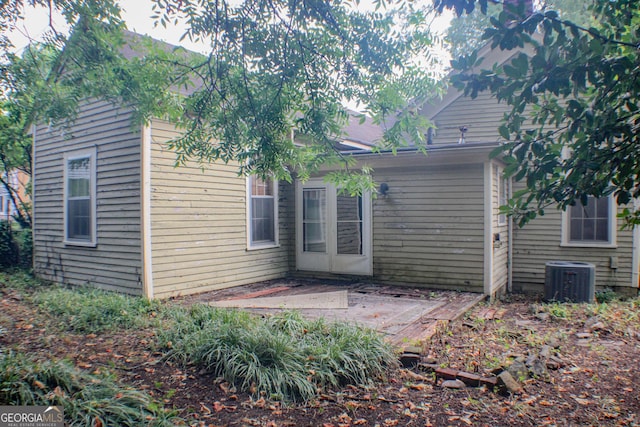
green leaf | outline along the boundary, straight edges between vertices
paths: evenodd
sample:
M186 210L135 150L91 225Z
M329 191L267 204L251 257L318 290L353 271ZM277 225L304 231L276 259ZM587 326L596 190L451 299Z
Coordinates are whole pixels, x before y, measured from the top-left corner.
M508 141L510 138L510 133L508 127L504 124L498 128L498 132L499 134L503 139Z

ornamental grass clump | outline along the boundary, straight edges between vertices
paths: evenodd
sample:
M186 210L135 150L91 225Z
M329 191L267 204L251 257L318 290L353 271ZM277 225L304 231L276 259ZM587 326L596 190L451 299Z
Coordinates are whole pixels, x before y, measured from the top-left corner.
M375 331L344 323L328 323L322 319L316 320L306 320L298 312L285 312L264 318L241 311L228 309L218 309L201 305L195 305L189 308L173 308L167 316L167 327L159 332L160 345L165 351L168 359L197 366L207 372L223 378L243 391L287 401L307 401L316 396L319 390L347 385L367 385L377 380L384 379L388 369L397 365L397 358L392 348Z
M66 330L81 333L93 333L138 327L149 326L156 313L162 306L159 302L131 296L89 288L69 289L54 287L38 293L34 296L34 300L41 310L45 311L59 320L59 324Z
M145 393L121 386L114 378L106 373L89 373L78 370L66 362L39 362L20 354L10 353L0 353L0 405L30 405L59 406L63 408L65 422L71 426L128 426L133 427L144 426L157 427L172 426L182 422L172 414L163 410Z

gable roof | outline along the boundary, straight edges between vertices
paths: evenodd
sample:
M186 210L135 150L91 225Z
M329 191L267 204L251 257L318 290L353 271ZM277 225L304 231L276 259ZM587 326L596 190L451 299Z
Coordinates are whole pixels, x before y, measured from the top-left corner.
M473 72L478 72L487 67L491 67L495 64L502 65L521 52L519 49L509 50L501 50L497 48L491 48L491 43L488 42L478 50L477 57L482 59L481 63L470 70ZM421 110L421 114L425 115L427 118L431 119L458 99L464 97L464 93L451 85L449 85L445 94L440 101L425 105ZM447 78L448 81L453 75L460 74L456 71L452 71Z
M366 150L375 146L377 141L381 139L383 135L383 131L381 126L374 123L370 117L365 117L364 123L360 123L360 113L352 110L348 110L349 115L347 124L343 129L343 134L338 144L340 149L346 151L355 150ZM168 53L175 53L186 58L199 58L206 59L204 55L189 50L181 46L171 44L146 35L142 35L125 29L124 34L125 43L120 50L125 59L144 58L145 54L146 45L150 44ZM201 86L196 84L185 89L184 87L176 88L180 94L187 96L195 92Z
M364 122L361 123L360 114L354 111L348 110L349 117L348 122L343 129L344 136L342 137L339 148L345 151L360 150L369 150L377 145L377 142L381 140L383 136L383 131L382 126L375 124L370 117L365 116Z

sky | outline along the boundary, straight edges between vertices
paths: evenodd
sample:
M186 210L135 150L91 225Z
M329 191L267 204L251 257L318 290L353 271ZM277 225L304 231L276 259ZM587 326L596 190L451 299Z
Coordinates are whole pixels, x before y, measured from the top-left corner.
M152 0L120 0L120 4L123 10L123 17L129 30L142 34L146 34L173 44L179 44L191 49L202 50L197 46L190 46L187 40L180 42L180 38L185 31L185 27L174 27L164 28L160 26L154 27L154 22L152 18ZM25 20L10 36L17 51L24 49L31 39L39 40L49 27L49 11L45 8L25 7ZM51 18L56 29L66 29L65 21L62 16L58 15Z
M129 30L142 34L145 34L172 44L179 45L191 50L203 52L207 49L191 43L187 39L180 41L181 36L185 33L185 26L163 28L161 25L155 26L152 17L152 0L120 0L120 4L123 10L123 17ZM50 16L47 9L43 8L36 9L29 7L24 12L25 19L10 36L17 51L21 51L29 43L29 39L38 40L48 29ZM434 31L445 31L451 18L451 14L437 18L433 25ZM65 21L60 15L52 17L52 21L57 30L65 28ZM372 0L361 0L364 8L372 4ZM417 0L421 1L431 1L429 0Z

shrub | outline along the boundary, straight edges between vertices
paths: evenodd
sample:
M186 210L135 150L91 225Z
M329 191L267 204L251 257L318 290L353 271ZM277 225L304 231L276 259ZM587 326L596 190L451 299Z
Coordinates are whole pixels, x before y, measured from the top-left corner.
M31 228L19 228L11 222L4 220L0 220L0 268L20 267L25 268L32 268L33 251L32 232Z
M150 301L140 297L127 296L113 292L108 292L95 289L82 288L73 290L55 287L44 291L35 295L34 300L39 306L49 314L58 318L65 329L81 333L98 332L108 330L114 330L122 328L130 328L148 325L151 318L160 307L160 303L156 301Z
M33 237L31 228L23 228L18 232L16 234L16 242L17 240L19 259L18 266L22 268L29 269L33 268Z
M19 250L18 245L14 238L14 232L12 228L12 224L8 221L0 220L0 267L5 268L17 266L19 259Z
M244 391L285 400L305 401L315 397L319 388L366 384L382 379L390 367L396 366L397 358L393 350L375 331L343 323L327 323L322 319L310 321L303 318L296 312L285 312L266 318L257 317L241 311L225 309L217 309L202 305L195 305L189 308L175 308L169 311L166 326L159 334L160 345L166 352L167 358L186 364L193 364L208 372L221 377Z
M606 288L604 289L596 292L595 294L595 298L596 302L601 304L605 303L609 303L614 301L619 298L618 297L614 290L610 288Z
M65 421L72 426L171 426L176 424L179 420L158 407L145 393L121 386L108 374L91 374L78 370L68 363L62 362L38 362L18 354L0 354L0 405L42 405L63 406Z
M30 272L19 269L15 269L4 272L0 271L0 286L5 286L9 288L20 290L31 290L47 286L43 282L35 278Z

